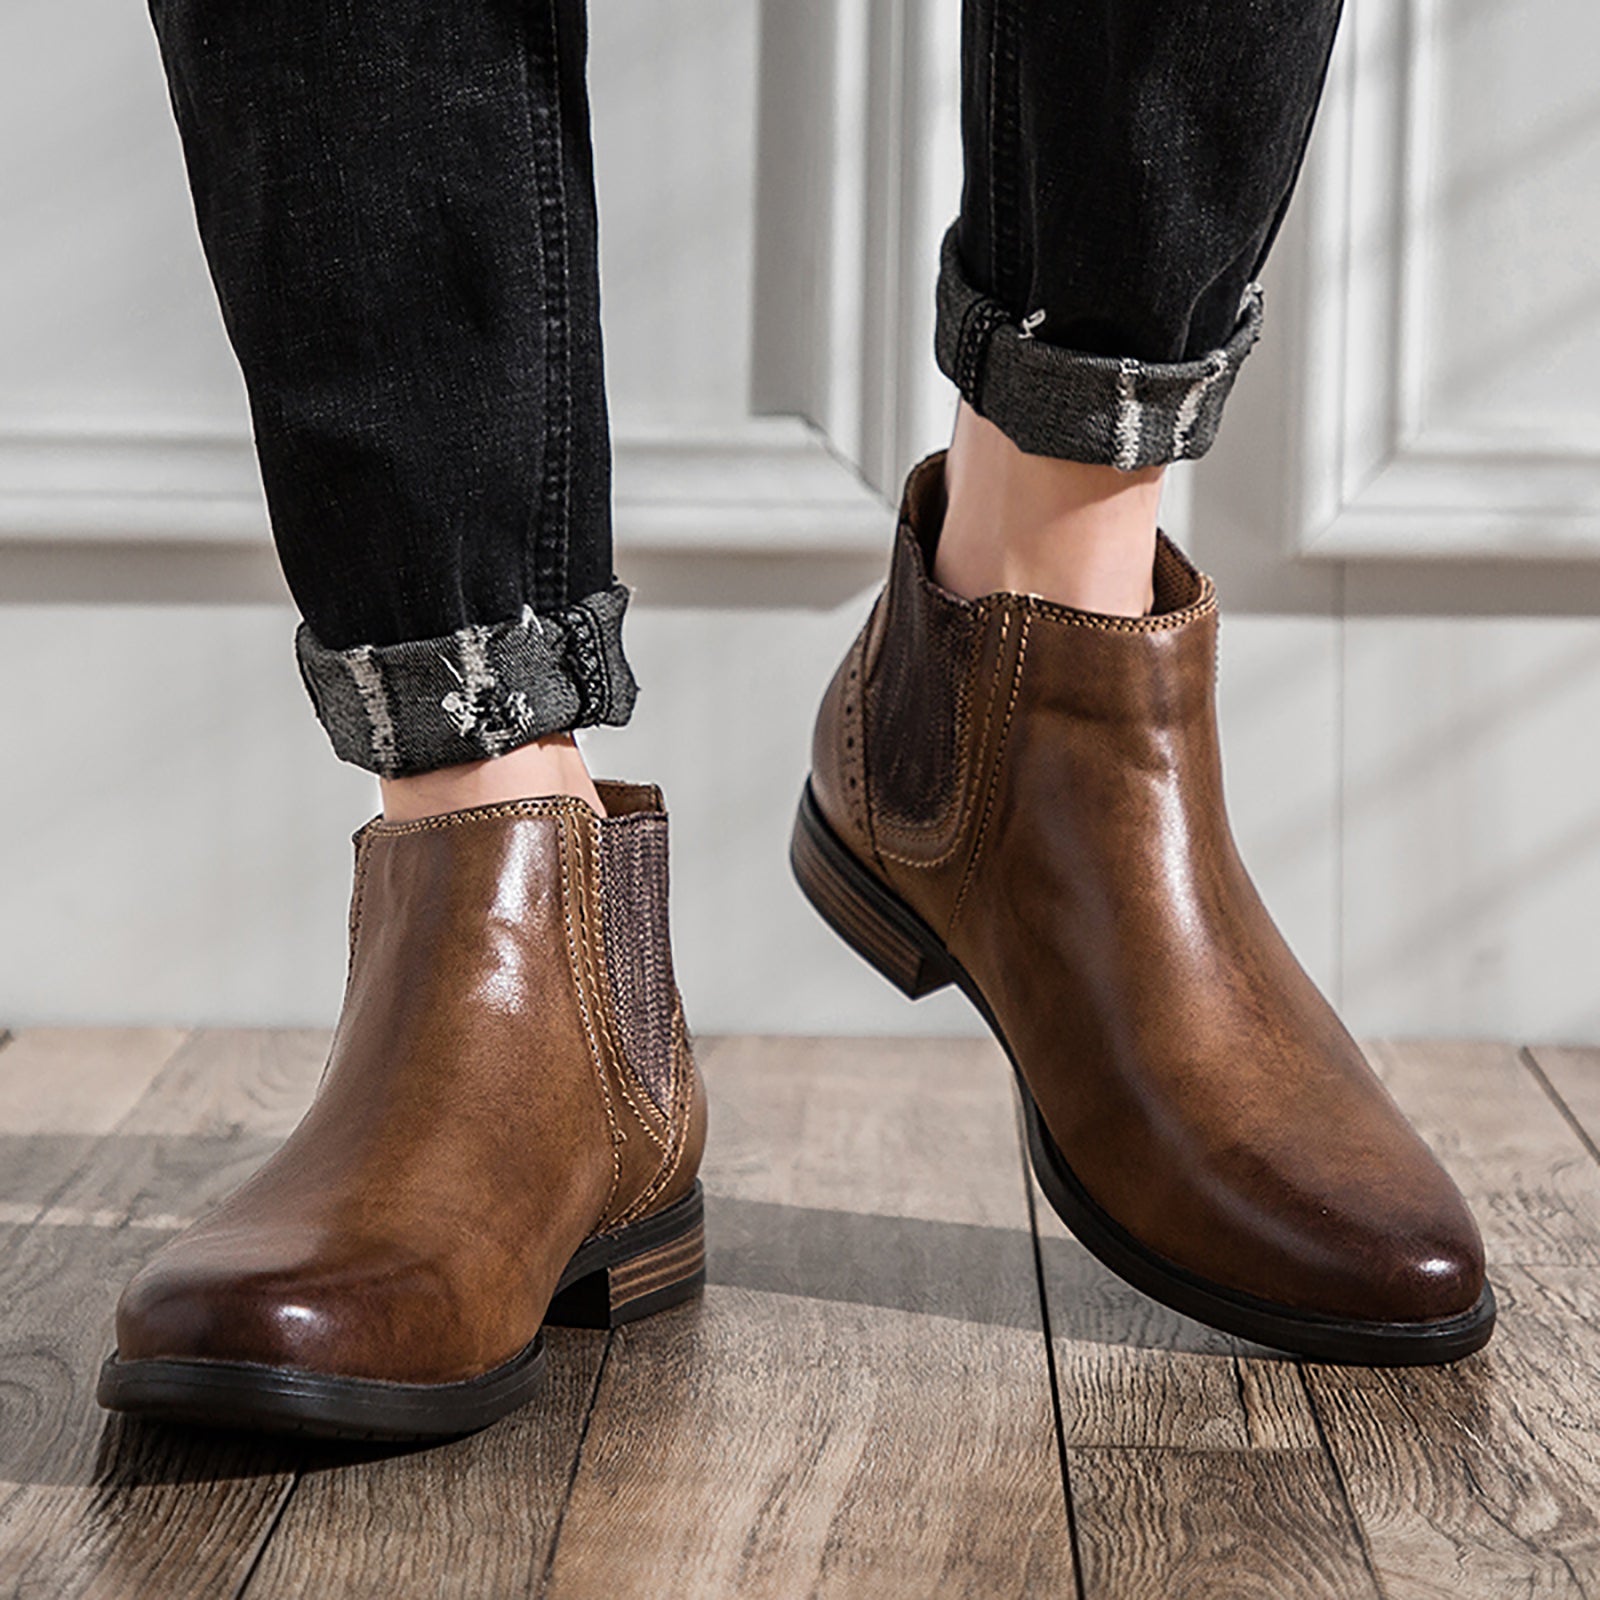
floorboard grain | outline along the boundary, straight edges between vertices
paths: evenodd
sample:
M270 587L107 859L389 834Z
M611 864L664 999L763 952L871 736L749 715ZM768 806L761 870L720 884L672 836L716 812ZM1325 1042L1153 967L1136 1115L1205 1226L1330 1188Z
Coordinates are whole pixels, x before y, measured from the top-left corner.
M1600 1047L1572 1047L1538 1046L1522 1051L1522 1058L1541 1086L1553 1099L1562 1115L1570 1120L1580 1140L1595 1160L1600 1163Z
M328 1040L322 1032L25 1029L0 1049L0 1596L479 1596L930 1596L1083 1595L1085 1600L1507 1600L1600 1594L1600 1051L1470 1043L1373 1045L1374 1065L1458 1179L1483 1224L1503 1318L1489 1350L1446 1368L1378 1370L1298 1365L1169 1313L1114 1278L1069 1237L1024 1172L1007 1069L983 1041L716 1039L699 1045L712 1097L707 1180L710 1285L704 1299L616 1332L552 1331L551 1383L537 1403L482 1435L426 1451L319 1446L142 1426L98 1412L91 1393L120 1285L150 1251L249 1173L292 1126L314 1090ZM1070 1524L1054 1427L1058 1401L1073 1505Z
M1379 1600L1379 1594L1330 1462L1319 1450L1201 1450L1092 1447L1071 1452L1072 1479L1087 1600Z
M712 1286L703 1303L623 1330L605 1375L552 1569L553 1597L692 1595L885 1597L1071 1595L1073 1574L1039 1335L923 1315Z
M57 1193L50 1213L67 1223L90 1215L102 1226L128 1222L158 1235L178 1229L256 1170L298 1120L315 1090L329 1039L323 1031L216 1030L197 1033L165 1063L158 1077Z
M337 1596L341 1600L389 1600L395 1596L461 1597L466 1600L539 1594L605 1352L608 1335L597 1331L551 1330L547 1383L534 1403L479 1435L413 1452L329 1454L303 1473L245 1591L247 1598Z
M703 1050L714 1127L705 1173L710 1199L710 1286L704 1301L622 1331L608 1361L551 1572L551 1595L902 1596L1072 1594L1074 1578L1032 1266L1026 1199L1007 1076L991 1047L974 1042L727 1041Z
M1136 1600L1172 1596L1335 1596L1369 1600L1377 1594L1358 1527L1315 1426L1292 1365L1250 1357L1230 1358L1142 1346L1073 1348L1057 1340L1056 1349L1070 1488L1087 1600Z
M1308 1368L1307 1378L1389 1600L1505 1600L1511 1597L1575 1597L1600 1595L1600 1429L1593 1404L1594 1372L1600 1363L1600 1286L1588 1267L1511 1265L1496 1271L1502 1318L1489 1350L1447 1368L1379 1370Z
M1035 1186L1035 1204L1065 1436L1069 1447L1140 1446L1243 1450L1265 1446L1306 1448L1316 1446L1315 1426L1295 1366L1262 1349L1220 1333L1166 1308L1117 1278L1072 1237Z
M1208 1600L1221 1596L1268 1600L1378 1600L1358 1527L1319 1434L1297 1364L1172 1312L1121 1281L1072 1238L1036 1185L1033 1192L1085 1600Z
M1369 1059L1457 1181L1479 1221L1492 1271L1495 1263L1600 1264L1600 1168L1528 1070L1517 1049L1500 1043L1467 1041L1378 1043L1368 1046Z
M45 1114L37 1091L14 1088L6 1110L14 1125L98 1131L53 1196L40 1195L40 1220L14 1230L0 1259L0 1332L5 1378L0 1399L0 1595L160 1595L170 1600L230 1593L246 1576L291 1487L296 1456L271 1444L137 1424L102 1413L92 1401L96 1371L110 1344L112 1309L123 1282L171 1230L139 1218L192 1215L218 1197L233 1179L227 1163L213 1161L216 1141L243 1146L256 1138L254 1120L279 1092L270 1086L290 1059L303 1079L308 1069L292 1039L270 1035L199 1034L180 1044L179 1036L158 1031L81 1035L81 1049L57 1035L37 1060L73 1089ZM26 1032L0 1058L30 1044Z
M702 1041L698 1055L710 1089L712 1136L706 1165L707 1188L724 1199L1027 1231L1017 1162L1009 1067L993 1042L977 1039L872 1039L738 1037Z
M182 1030L41 1028L15 1034L0 1052L0 1224L31 1223L78 1168L98 1138L112 1131L187 1037Z
M1496 1335L1485 1351L1447 1367L1385 1371L1307 1366L1307 1382L1389 1600L1492 1600L1600 1595L1600 1430L1593 1373L1600 1368L1600 1285L1593 1265L1600 1246L1600 1167L1512 1048L1479 1044L1413 1043L1373 1047L1391 1089L1461 1182L1484 1226L1501 1315Z

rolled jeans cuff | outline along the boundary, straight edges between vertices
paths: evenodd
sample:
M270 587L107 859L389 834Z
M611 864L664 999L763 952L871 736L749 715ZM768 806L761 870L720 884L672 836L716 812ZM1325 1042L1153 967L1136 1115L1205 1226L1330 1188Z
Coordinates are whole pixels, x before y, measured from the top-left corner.
M1001 304L974 287L963 275L953 223L943 238L937 293L935 348L938 364L976 411L991 421L1026 453L1131 469L1200 457L1210 447L1240 365L1259 336L1262 317L1262 286L1249 283L1242 298L1237 324L1227 344L1199 358L1175 363L1155 363L1075 352L1037 338L1030 325L1017 323Z
M302 621L295 636L296 659L317 715L340 758L388 778L494 757L546 734L599 724L623 725L631 714L638 689L621 646L621 623L630 592L620 582L554 613L537 614L526 604L515 619L464 627L444 636L382 646L326 647Z

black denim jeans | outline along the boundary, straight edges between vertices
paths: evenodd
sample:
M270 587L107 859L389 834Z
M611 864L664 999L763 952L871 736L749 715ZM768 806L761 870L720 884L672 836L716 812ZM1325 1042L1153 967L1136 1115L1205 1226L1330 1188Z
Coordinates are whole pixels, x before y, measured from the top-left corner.
M627 590L615 580L582 0L150 0L208 265L246 385L274 538L302 620L295 643L303 679L340 757L394 776L491 756L552 731L628 720L637 689L620 644ZM1292 191L1325 72L1340 0L965 0L963 35L964 198L945 240L937 286L936 357L967 399L1027 451L1130 468L1204 452L1262 315L1255 278Z

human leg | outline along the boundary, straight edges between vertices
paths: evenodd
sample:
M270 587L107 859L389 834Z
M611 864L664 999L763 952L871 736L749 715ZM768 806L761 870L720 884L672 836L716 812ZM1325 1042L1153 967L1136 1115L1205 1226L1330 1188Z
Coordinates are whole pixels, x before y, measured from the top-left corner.
M303 620L295 644L304 682L339 756L390 778L493 757L546 734L628 718L635 690L619 640L627 595L611 572L610 463L602 363L581 0L520 7L357 4L315 12L288 0L241 8L211 0L151 0L203 244L225 325L244 376L275 543Z
M967 9L966 186L961 220L946 235L939 289L938 359L988 431L964 431L908 478L888 583L824 695L791 855L803 890L843 939L912 997L953 982L969 996L1006 1048L1021 1086L1034 1172L1058 1213L1105 1263L1167 1304L1232 1332L1319 1359L1391 1363L1450 1360L1486 1342L1496 1315L1477 1229L1452 1181L1406 1122L1274 926L1237 852L1225 810L1215 700L1216 589L1155 527L1149 473L1206 449L1261 315L1253 277L1286 205L1326 61L1336 6L972 0ZM1129 475L1126 490L1091 491L1106 472ZM1086 602L1084 579L1125 603Z
M303 620L295 642L302 676L338 754L383 778L387 810L357 832L345 998L316 1100L261 1171L150 1260L125 1289L99 1394L110 1407L183 1420L374 1437L434 1437L481 1427L534 1393L544 1360L544 1321L615 1324L685 1298L704 1276L697 1170L706 1117L673 970L667 915L667 821L660 792L647 785L589 784L570 730L628 718L635 689L619 643L626 593L612 575L581 4L356 0L338 7L152 0L207 259L247 388L274 533Z
M964 598L1008 588L1115 614L1138 615L1148 606L1161 475L1166 463L1203 454L1260 320L1259 276L1302 160L1339 12L1339 3L1187 6L1152 0L1114 7L1087 0L1061 5L971 0L964 13L963 130L967 167L961 211L945 242L939 298L939 361L963 394L947 465L949 504L934 576Z

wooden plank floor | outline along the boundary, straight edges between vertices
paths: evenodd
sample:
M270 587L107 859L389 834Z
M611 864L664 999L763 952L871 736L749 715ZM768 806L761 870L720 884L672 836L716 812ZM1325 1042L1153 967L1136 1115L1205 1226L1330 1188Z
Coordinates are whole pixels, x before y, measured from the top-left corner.
M1146 1301L1100 1267L1058 1224L1025 1170L1008 1076L992 1046L970 1041L702 1040L714 1121L706 1169L712 1278L704 1300L613 1333L555 1330L549 1383L540 1401L485 1434L428 1451L312 1446L132 1425L98 1412L91 1395L119 1285L148 1252L252 1169L294 1123L320 1072L325 1034L41 1029L4 1040L0 1074L0 1596L200 1596L871 1596L1079 1596L1086 1600L1599 1596L1600 1583L1600 1051L1457 1044L1374 1045L1374 1064L1467 1191L1485 1229L1503 1322L1488 1351L1447 1369L1367 1371L1297 1363L1213 1333Z

